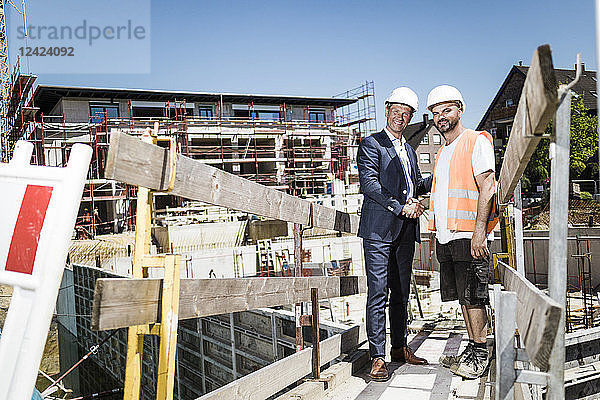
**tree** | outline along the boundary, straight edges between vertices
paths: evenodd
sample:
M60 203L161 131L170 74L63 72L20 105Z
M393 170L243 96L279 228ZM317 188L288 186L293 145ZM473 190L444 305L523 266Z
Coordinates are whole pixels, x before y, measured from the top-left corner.
M583 94L573 98L571 104L570 157L570 179L597 179L598 169L597 159L598 143L597 125L598 121L597 115L592 115L589 110L583 103ZM545 138L540 141L529 162L524 172L523 179L523 188L526 190L530 189L533 184L544 181L550 178L549 139ZM547 135L552 132L552 120L546 130Z

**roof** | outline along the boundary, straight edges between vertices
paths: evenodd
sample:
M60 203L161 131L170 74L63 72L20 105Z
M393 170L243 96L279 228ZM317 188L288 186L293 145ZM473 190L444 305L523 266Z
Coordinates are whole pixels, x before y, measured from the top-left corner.
M584 67L579 81L573 86L572 90L579 94L583 94L584 100L584 105L591 110L597 110L596 85L596 71L586 70ZM504 91L505 88L510 81L514 74L519 74L526 78L529 67L517 65L513 65L511 69L479 123L477 129L482 129L484 124L495 105L498 99ZM575 79L575 69L554 69L557 83L567 84Z
M433 124L433 120L429 119L427 114L423 114L423 120L408 125L402 133L406 139L413 149L417 149L427 131Z
M586 70L584 66L579 81L573 86L572 90L576 93L583 94L585 107L592 110L597 110L596 83L596 71ZM567 69L554 69L555 72L557 83L562 84L567 84L574 80L575 78L576 71ZM520 71L526 76L529 67L523 66L515 66L516 69Z
M275 95L220 93L181 91L146 89L112 88L37 85L33 97L36 107L40 108L41 112L47 113L51 111L61 98L66 97L94 98L116 100L122 99L129 100L164 101L184 100L188 102L217 102L221 100L226 103L248 103L252 102L258 104L285 104L316 106L327 106L336 108L355 103L358 99L350 98L340 98L318 97Z

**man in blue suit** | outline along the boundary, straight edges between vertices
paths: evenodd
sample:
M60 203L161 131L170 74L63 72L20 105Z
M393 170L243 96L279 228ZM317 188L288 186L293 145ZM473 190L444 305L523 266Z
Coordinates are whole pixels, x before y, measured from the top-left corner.
M363 240L368 289L366 312L366 325L372 362L370 377L376 380L386 380L389 376L385 360L386 324L385 308L390 290L389 311L391 342L391 360L416 364L426 364L427 360L417 357L407 345L407 310L415 242L420 242L419 217L423 211L422 205L416 200L417 196L428 192L431 187L431 177L423 179L418 168L416 153L401 134L418 108L418 96L408 87L401 87L394 90L385 102L385 114L388 120L385 129L366 138L360 143L357 159L361 190L364 195L358 234Z

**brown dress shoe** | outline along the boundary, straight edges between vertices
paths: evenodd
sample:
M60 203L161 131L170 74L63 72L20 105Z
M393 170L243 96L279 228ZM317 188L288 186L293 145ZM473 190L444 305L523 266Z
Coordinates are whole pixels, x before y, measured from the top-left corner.
M387 367L384 359L380 357L377 357L372 360L372 366L369 374L370 378L374 380L381 381L387 380L389 375Z
M394 362L405 362L410 364L419 365L423 365L428 364L428 360L416 356L410 347L406 346L399 348L391 348L391 360Z

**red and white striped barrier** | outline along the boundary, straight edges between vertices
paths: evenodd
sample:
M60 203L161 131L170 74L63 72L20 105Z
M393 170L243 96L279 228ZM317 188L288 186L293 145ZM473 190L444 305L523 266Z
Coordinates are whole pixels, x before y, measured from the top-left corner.
M13 158L8 164L0 163L0 283L13 286L13 294L0 339L0 400L27 400L31 399L57 296L91 157L92 151L89 146L77 143L73 146L67 168L35 166L28 164L34 147L30 142L20 141L16 145Z

